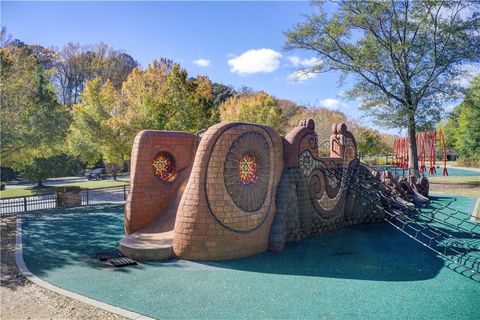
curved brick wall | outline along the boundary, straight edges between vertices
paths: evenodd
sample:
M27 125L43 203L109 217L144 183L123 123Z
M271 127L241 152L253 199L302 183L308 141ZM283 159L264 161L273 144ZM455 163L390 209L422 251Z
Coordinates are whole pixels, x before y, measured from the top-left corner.
M281 137L270 127L252 124L238 123L222 123L209 128L204 135L198 148L189 181L178 208L174 231L173 250L178 258L194 260L222 260L239 258L256 254L268 249L269 233L275 210L275 194L283 167L283 151ZM239 164L252 159L254 164L250 167L252 175L243 177L237 169Z
M127 235L151 224L160 216L174 199L182 183L189 177L199 138L195 135L184 132L161 131L151 130L144 130L136 136L132 150L130 190L125 207L125 230ZM167 152L173 158L175 165L175 171L172 177L167 181L162 180L162 178L154 174L154 170L152 163L156 156L163 152Z

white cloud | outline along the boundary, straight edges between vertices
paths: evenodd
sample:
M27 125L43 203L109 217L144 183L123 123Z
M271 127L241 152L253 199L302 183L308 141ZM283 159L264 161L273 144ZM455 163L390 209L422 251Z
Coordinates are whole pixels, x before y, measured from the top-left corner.
M274 71L279 67L280 63L281 54L271 49L261 48L263 49L252 49L245 52L239 56L230 58L227 63L230 65L230 71L233 73L237 73L243 75L259 73L270 73Z
M304 82L311 79L315 78L317 75L316 71L319 71L320 67L322 63L322 60L316 57L302 59L297 56L289 56L285 57L290 61L291 66L295 67L299 69L289 74L287 78L288 80L296 82Z
M296 82L301 82L309 80L315 78L317 75L317 73L302 70L298 70L289 74L287 78L288 78L288 80Z
M294 67L298 67L300 65L301 59L297 56L288 56L287 58Z
M322 60L316 57L302 59L297 56L288 56L287 58L294 67L298 67L311 68L320 65L322 62Z
M199 58L199 59L193 61L193 63L197 65L197 66L204 67L208 67L211 63L211 61L207 59L203 58Z
M342 108L347 107L347 105L339 100L331 98L327 98L319 101L320 106L328 109L337 111L341 109Z

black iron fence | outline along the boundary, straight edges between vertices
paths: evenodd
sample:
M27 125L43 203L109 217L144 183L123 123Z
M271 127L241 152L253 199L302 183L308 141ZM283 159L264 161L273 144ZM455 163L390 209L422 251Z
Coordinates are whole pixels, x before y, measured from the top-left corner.
M0 216L6 216L21 212L44 209L56 208L58 205L58 200L56 194L49 193L51 194L40 194L20 197L0 198ZM81 189L81 205L123 202L127 199L129 188L128 184L123 186L106 187L102 188L86 189Z

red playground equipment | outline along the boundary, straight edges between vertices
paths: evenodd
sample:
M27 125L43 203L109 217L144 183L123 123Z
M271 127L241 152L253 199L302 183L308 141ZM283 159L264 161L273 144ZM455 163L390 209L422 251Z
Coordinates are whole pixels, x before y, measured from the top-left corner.
M448 170L446 166L447 154L445 139L442 129L440 129L438 135L436 128L432 131L421 132L416 135L416 140L419 164L419 171L423 173L427 171L426 163L429 162L428 174L432 175L436 174L436 155L437 137L439 138L443 151L443 165L442 176L448 176ZM393 147L393 164L402 169L408 169L408 162L409 158L408 154L409 146L409 142L407 137L401 137L394 140Z

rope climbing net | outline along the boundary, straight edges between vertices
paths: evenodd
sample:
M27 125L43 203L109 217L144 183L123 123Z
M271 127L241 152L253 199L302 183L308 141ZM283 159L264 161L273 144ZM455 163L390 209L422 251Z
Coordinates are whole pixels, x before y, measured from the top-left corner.
M340 183L349 189L353 198L358 199L360 204L365 207L372 207L385 213L385 221L401 232L433 251L448 262L447 266L455 271L480 283L480 225L472 221L469 213L456 209L451 202L444 204L432 202L413 208L404 206L396 200L396 196L388 194L385 185L372 175L364 174L360 180L360 170L370 170L366 165L358 163L354 170L343 170L341 166L326 170L336 178L336 183Z

